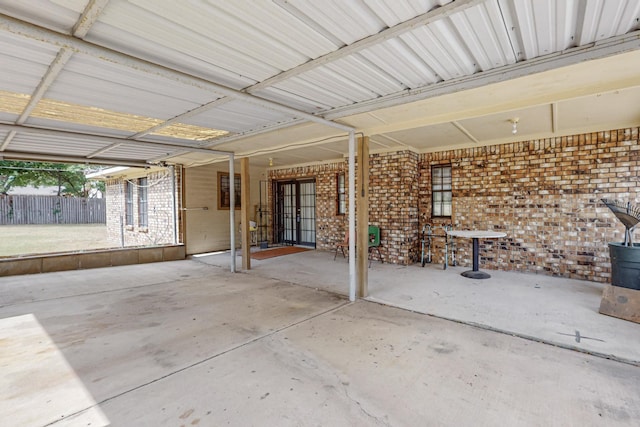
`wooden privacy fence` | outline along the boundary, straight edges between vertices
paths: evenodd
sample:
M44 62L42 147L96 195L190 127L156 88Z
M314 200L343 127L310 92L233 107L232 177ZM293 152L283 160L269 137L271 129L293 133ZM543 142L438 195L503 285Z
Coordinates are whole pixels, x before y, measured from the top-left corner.
M12 195L0 195L0 225L37 224L82 224L101 223L106 224L106 216L105 199L64 197L58 196Z

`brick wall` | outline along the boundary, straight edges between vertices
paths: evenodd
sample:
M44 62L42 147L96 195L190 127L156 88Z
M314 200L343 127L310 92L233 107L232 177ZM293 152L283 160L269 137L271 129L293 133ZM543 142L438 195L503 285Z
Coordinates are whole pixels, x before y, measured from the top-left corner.
M455 229L488 229L504 231L508 236L503 239L488 239L481 242L481 264L483 268L542 273L551 275L604 282L609 282L610 268L607 242L623 240L624 228L601 202L600 198L617 198L637 204L640 198L637 187L640 155L637 128L633 128L501 145L423 154L420 165L420 212L421 226L430 220L430 166L436 164L451 163L453 178L453 211L451 221ZM471 265L471 243L457 238L458 263ZM434 262L442 262L442 250L438 249Z
M334 249L336 244L344 239L345 231L348 226L348 215L337 215L337 175L342 172L346 173L347 164L340 162L303 166L299 167L270 170L268 176L270 182L284 180L290 180L306 178L315 178L316 184L316 249L329 250ZM269 204L273 210L273 202L272 185L269 185Z
M501 239L487 239L480 242L481 268L537 273L603 282L610 281L610 265L607 242L623 240L624 227L601 202L600 198L614 198L640 204L639 178L640 166L639 129L633 128L491 146L418 154L408 151L370 155L370 224L380 226L385 261L402 264L409 264L420 260L421 250L420 230L427 223L439 226L450 223L457 229L486 229L504 231L508 237ZM335 215L335 174L347 170L347 162L274 170L270 172L269 179L317 178L317 249L333 250L336 243L343 240L348 217ZM431 165L452 164L452 218L431 219ZM456 242L457 265L471 266L471 241L458 238ZM434 239L433 262L443 263L444 238Z
M172 177L169 170L154 172L147 174L148 227L140 227L138 220L138 177L110 179L106 181L107 219L107 230L109 242L115 247L121 247L124 239L124 246L137 246L167 244L174 244L173 199L173 190ZM125 182L127 178L134 184L133 191L134 206L133 211L133 226L124 226L120 225L125 221ZM179 194L176 194L176 200L178 200ZM176 184L176 189L180 187Z
M419 233L418 202L419 195L418 154L410 151L402 151L393 153L375 154L370 155L369 162L369 221L371 225L379 225L381 232L381 242L383 256L387 262L403 264L408 264L417 260L418 254Z
M386 262L407 264L417 259L416 246L419 241L418 224L418 154L408 151L393 153L373 154L369 156L370 179L370 202L369 223L381 227L381 251ZM269 180L280 180L310 178L316 178L316 248L324 250L334 250L337 243L343 241L348 225L348 215L336 215L336 175L341 172L347 173L348 162L341 162L272 170L269 174Z

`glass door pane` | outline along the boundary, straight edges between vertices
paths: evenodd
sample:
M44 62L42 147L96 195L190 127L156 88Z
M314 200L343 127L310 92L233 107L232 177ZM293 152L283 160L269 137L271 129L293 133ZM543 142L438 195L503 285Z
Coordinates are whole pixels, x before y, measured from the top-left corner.
M290 184L284 184L283 187L284 196L283 203L283 220L284 232L283 237L285 242L290 243L297 243L297 232L296 209L296 185L292 183Z
M315 207L316 196L315 189L315 182L299 182L300 194L300 204L299 208L300 216L300 237L299 244L306 244L315 245L316 238L315 233L316 212Z

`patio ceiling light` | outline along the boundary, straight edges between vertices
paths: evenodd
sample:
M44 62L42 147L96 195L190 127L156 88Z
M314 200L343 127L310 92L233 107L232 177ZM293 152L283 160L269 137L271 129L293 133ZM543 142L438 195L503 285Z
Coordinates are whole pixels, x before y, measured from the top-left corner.
M511 133L514 135L517 134L518 130L517 129L517 125L519 121L519 118L516 117L509 120L512 124L512 129Z

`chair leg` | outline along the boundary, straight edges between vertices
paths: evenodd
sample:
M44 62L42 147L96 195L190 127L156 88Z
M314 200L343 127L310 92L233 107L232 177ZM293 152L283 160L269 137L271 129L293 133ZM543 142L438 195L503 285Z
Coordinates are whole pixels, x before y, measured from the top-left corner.
M379 247L375 247L376 251L377 250L381 263L384 263L384 261L380 251Z
M379 261L380 259L381 263L384 263L379 247L375 246L373 246L368 248L368 252L369 266L371 265L372 255L371 257L373 249L375 249L378 253Z

